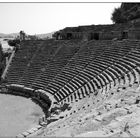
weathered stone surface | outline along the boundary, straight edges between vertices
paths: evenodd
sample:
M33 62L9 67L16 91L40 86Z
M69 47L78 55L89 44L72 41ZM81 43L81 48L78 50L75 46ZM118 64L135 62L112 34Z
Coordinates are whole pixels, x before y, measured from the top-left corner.
M64 114L69 112L69 117L65 117L60 121L59 119L58 121L47 126L47 129L44 129L45 135L43 136L48 137L64 137L116 137L139 137L140 135L140 108L139 103L136 103L136 99L138 99L139 92L135 92L133 88L129 88L125 87L125 90L123 86L118 89L120 89L119 93L114 90L114 94L110 95L112 97L107 97L107 99L97 104L97 97L95 102L95 97L87 98L73 105L71 110L72 114L68 111L67 112L63 112L63 116L67 116ZM76 114L72 112L75 110ZM91 105L88 108L87 105Z
M105 132L101 131L94 131L92 132L88 132L75 136L76 137L105 137Z
M28 133L32 134L33 132L34 134L34 130L30 129L29 131L28 129Z
M36 131L39 129L35 127L30 130Z
M38 126L35 126L35 128L39 129L43 126L40 125L36 125Z
M138 125L132 128L130 128L130 133L135 137L140 137L140 125Z
M19 138L23 138L25 136L21 134L20 134L15 137Z
M25 136L29 135L30 134L26 131L26 132L21 133Z

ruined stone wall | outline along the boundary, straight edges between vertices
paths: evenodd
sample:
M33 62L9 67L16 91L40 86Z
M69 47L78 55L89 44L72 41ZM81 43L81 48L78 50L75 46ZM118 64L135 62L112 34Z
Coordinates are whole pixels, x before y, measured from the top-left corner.
M136 19L138 20L131 21L127 23L121 24L102 25L89 26L84 26L80 27L80 31L78 27L67 28L67 30L61 30L56 33L56 39L74 39L91 40L95 39L96 40L111 40L115 38L119 39L140 39L140 19ZM100 39L96 39L95 34L97 35L97 33L99 37L98 38Z
M114 38L121 39L122 36L121 31L112 31L112 37Z
M129 36L128 38L131 39L140 39L140 30L133 30L129 31L128 37Z
M100 39L103 40L111 40L115 38L120 39L122 38L122 32L120 31L110 31L108 32L102 32L100 35Z
M112 32L103 32L101 33L100 34L100 39L103 40L112 40L114 38Z
M83 33L79 32L62 32L55 34L55 39L57 40L61 40L74 39L82 39L83 37Z

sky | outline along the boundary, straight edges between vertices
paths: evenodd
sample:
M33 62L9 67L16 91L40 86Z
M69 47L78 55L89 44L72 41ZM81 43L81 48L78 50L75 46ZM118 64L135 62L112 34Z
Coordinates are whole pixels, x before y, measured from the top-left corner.
M22 30L26 33L32 35L37 34L48 33L52 32L57 31L66 27L73 27L81 25L106 24L112 24L111 17L113 10L121 5L121 3L0 3L0 33L16 33Z

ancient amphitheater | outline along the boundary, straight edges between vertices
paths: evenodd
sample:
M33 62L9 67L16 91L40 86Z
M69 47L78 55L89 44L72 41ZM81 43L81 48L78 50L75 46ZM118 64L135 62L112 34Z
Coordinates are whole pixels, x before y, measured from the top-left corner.
M21 133L16 137L140 137L140 39L140 26L139 21L134 21L127 24L120 24L78 27L72 28L66 28L63 30L56 32L53 39L43 40L25 40L21 41L20 46L18 50L14 50L9 58L9 62L4 71L2 76L1 89L2 93L22 96L30 98L42 107L46 116L36 127Z

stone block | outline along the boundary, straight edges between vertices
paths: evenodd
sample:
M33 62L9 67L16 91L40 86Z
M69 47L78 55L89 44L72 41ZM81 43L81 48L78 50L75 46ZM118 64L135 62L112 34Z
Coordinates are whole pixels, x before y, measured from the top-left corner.
M131 134L135 137L140 137L140 125L134 127L131 129L130 127L130 130L129 130Z
M35 127L31 129L31 130L35 132L35 131L39 130Z
M20 134L15 137L17 138L23 138L25 136L21 134Z
M31 133L29 133L26 131L22 133L25 137L26 136L30 134Z
M34 130L30 129L29 131L28 129L28 133L32 134L33 132L34 134Z
M35 126L37 129L39 129L43 126L40 125Z

